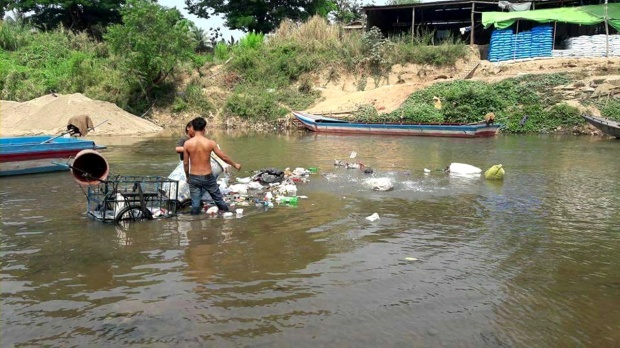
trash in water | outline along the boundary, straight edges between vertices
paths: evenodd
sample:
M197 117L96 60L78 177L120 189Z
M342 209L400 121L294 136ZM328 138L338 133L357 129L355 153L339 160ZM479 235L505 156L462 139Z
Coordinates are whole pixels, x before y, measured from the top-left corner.
M245 209L237 208L239 209L235 209L237 210L235 211L238 216L242 215L244 210Z
M447 169L447 173L448 172L452 174L460 174L465 175L478 174L482 172L483 171L479 168L472 165L460 163L451 163Z
M413 257L405 257L405 260L410 261L418 261L418 259Z
M368 220L372 222L373 222L380 219L379 215L377 213L373 213L373 214L367 217L366 216L366 220Z
M233 217L234 214L231 212L225 212L223 215L224 218L229 218Z
M271 201L273 198L273 194L270 192L268 192L265 194L264 201Z
M281 185L278 189L277 191L282 195L289 195L296 196L297 192L297 188L296 185L291 184L287 184L285 185Z
M239 183L244 184L248 184L252 181L251 177L247 177L243 178L236 178L236 181Z
M392 189L393 189L393 184L390 178L382 177L384 178L372 178L365 180L365 184L371 188L372 190L379 191L388 191Z
M212 206L205 210L206 214L213 215L217 214L219 210L220 209L216 206Z
M427 174L431 172L431 170L426 168L424 168L424 173Z
M243 195L247 195L248 191L248 186L245 184L235 184L229 186L228 189L230 192L237 193Z
M484 173L485 178L491 180L502 180L505 174L505 170L502 168L502 164L497 164L499 165L494 165L490 168Z
M357 154L354 150L352 153L351 151L350 158L352 159L356 158Z
M286 204L297 205L298 203L298 197L294 196L290 197L284 196L278 196L276 199L276 201L280 204Z

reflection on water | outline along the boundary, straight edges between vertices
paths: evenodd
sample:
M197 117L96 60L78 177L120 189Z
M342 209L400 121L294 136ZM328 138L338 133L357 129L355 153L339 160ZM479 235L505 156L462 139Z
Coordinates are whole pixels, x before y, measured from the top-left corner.
M66 172L1 179L2 219L1 243L2 346L115 346L128 344L202 346L206 345L469 346L612 346L620 342L620 265L618 142L580 137L530 137L502 136L495 139L453 139L296 135L231 135L212 134L229 155L244 165L240 177L265 167L318 167L320 172L298 188L298 194L308 196L296 207L277 206L272 209L246 207L243 218L225 219L190 215L120 227L102 224L85 218L85 195ZM176 166L175 137L155 138L97 138L109 148L103 152L115 174L166 175ZM501 162L508 172L503 182L447 175L440 170L452 162L470 163L484 169ZM363 183L368 177L359 171L333 167L334 159L347 160L352 150L359 154L356 159L373 168L377 177L391 178L395 189L385 192L370 191ZM372 223L364 218L377 212L381 219Z

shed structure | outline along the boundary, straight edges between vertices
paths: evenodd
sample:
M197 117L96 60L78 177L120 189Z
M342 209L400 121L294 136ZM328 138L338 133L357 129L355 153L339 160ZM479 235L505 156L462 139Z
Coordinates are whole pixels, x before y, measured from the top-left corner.
M423 2L411 4L379 6L368 6L363 8L367 18L366 25L366 30L375 27L379 28L384 35L394 35L411 34L416 36L426 33L434 33L436 39L449 36L460 39L471 44L485 45L490 42L492 28L485 29L482 23L482 12L500 12L499 1L477 0L454 0L450 1ZM530 4L529 8L532 10L600 4L603 0L535 0L527 2L519 1L511 4ZM566 29L570 35L586 35L590 32L600 32L602 25L580 30L575 26ZM612 4L618 0L607 0Z

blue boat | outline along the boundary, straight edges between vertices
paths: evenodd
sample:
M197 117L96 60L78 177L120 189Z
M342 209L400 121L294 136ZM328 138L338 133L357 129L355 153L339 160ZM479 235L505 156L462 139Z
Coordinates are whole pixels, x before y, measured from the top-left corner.
M420 136L447 137L472 138L479 137L491 137L496 135L501 126L496 124L490 124L488 125L484 122L472 124L465 124L399 123L360 123L305 113L297 111L292 111L299 125L311 131L318 132L348 134L370 134L393 135Z
M0 176L6 176L49 172L66 170L70 167L53 164L54 161L67 161L70 157L75 155L80 151L86 149L91 149L96 150L106 148L103 146L96 145L94 141L78 138L54 136L21 136L19 137L4 137L0 138Z

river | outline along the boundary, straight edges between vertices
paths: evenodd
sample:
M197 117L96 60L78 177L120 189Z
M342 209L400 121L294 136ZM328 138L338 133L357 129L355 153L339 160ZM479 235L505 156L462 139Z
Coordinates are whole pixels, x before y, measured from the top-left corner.
M270 346L513 347L620 346L620 140L570 136L526 136L504 135L489 139L461 139L377 136L285 135L239 135L220 133L213 135L223 149L244 167L231 178L250 176L250 171L268 167L318 167L318 174L298 186L298 195L308 196L295 207L277 206L271 209L247 207L243 218L226 219L182 214L172 218L136 223L123 228L87 219L85 194L67 172L0 179L2 200L1 265L1 346L180 346ZM103 151L113 173L141 175L166 175L178 164L174 137L128 138L100 137L96 141L109 147ZM471 164L484 169L501 162L507 172L503 182L449 175L439 170L454 162ZM333 167L334 158L347 161L352 150L358 154L356 159L373 168L375 177L389 177L395 189L385 192L373 191L363 184L367 176L358 170ZM381 218L373 223L365 218L376 212Z

